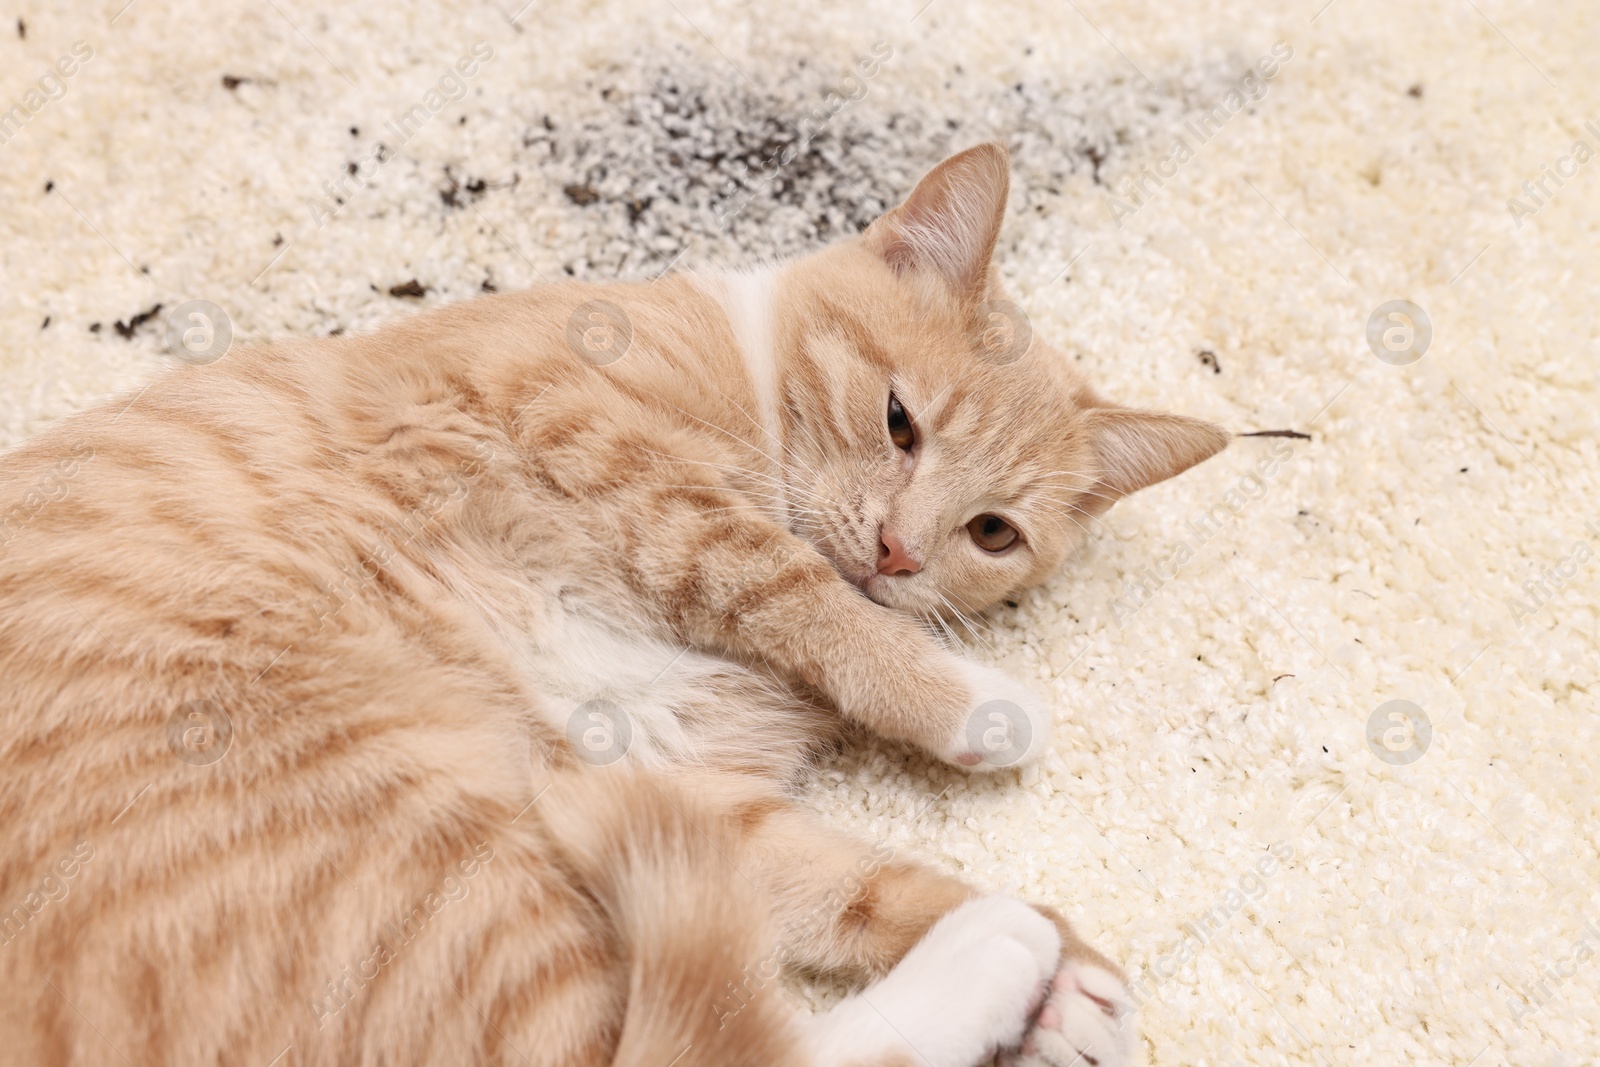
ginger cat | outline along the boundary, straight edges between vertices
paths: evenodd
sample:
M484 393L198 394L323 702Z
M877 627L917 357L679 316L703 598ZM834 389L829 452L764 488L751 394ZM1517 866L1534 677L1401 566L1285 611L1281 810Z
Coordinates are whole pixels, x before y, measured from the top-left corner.
M978 772L1036 757L1048 744L1052 710L1024 687L931 636L933 617L978 611L1051 575L1090 515L1217 452L1229 438L1205 422L1106 404L1040 341L996 359L983 334L998 291L990 261L1007 197L1008 157L984 144L946 160L862 236L758 272L677 274L647 285L555 285L436 309L366 336L263 345L165 375L135 396L67 419L0 460L0 1061L30 1064L446 1064L971 1067L989 1058L1052 1067L1129 1063L1134 1039L1122 976L1052 909L981 894L945 873L824 828L788 801L784 789L851 723ZM817 1016L795 1011L772 981L783 965L849 977L860 991Z

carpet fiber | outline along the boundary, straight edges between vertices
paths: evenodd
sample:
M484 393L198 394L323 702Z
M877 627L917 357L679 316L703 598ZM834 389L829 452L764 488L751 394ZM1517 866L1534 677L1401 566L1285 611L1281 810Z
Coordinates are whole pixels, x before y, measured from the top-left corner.
M886 747L856 751L828 768L806 799L834 823L943 862L982 884L1059 904L1135 978L1145 1055L1151 1064L1588 1064L1600 1059L1600 863L1597 846L1600 495L1596 475L1600 111L1591 78L1600 20L1592 3L1479 0L1167 3L1141 14L1104 1L977 5L966 1L860 0L829 13L763 0L634 0L588 4L502 0L368 4L170 0L23 1L0 43L0 233L0 445L169 366L165 319L186 300L222 307L238 339L355 330L425 305L564 276L648 278L675 264L749 262L855 232L948 150L996 136L1013 149L1015 192L1000 252L1006 280L1034 325L1116 399L1204 416L1237 431L1291 430L1308 436L1243 438L1211 463L1115 507L1082 554L1051 583L983 620L972 645L1052 692L1060 724L1056 753L1029 771L973 781ZM800 136L790 164L767 161Z

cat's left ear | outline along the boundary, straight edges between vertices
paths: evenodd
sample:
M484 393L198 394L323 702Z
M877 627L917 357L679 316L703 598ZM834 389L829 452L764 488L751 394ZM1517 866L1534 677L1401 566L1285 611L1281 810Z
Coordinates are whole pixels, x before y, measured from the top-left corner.
M1185 416L1106 405L1090 407L1085 414L1083 424L1098 465L1098 484L1079 506L1089 514L1099 514L1120 498L1176 475L1224 449L1232 438L1227 432L1213 424Z
M924 270L940 278L957 297L976 303L984 297L994 248L1003 217L1009 186L1009 156L1004 146L991 142L972 147L941 162L920 181L907 200L874 222L863 235L865 244L901 275Z

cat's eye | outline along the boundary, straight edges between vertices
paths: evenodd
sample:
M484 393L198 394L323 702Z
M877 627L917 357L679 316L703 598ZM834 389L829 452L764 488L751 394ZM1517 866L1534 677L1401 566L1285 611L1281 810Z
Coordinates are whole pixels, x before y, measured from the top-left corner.
M967 524L967 528L975 544L986 551L996 553L1003 551L1013 545L1019 538L1019 530L998 516L991 514L983 514L974 518Z
M916 438L915 429L904 408L892 393L889 398L887 413L887 426L891 440L895 446L904 451L909 451L914 447Z

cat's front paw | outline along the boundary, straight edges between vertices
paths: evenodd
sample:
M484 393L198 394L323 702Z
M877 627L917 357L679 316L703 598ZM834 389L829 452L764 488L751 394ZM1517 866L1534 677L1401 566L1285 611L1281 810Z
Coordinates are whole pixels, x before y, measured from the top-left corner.
M1024 1040L1021 1049L1001 1056L999 1063L1005 1067L1124 1067L1132 1062L1135 1037L1132 1000L1128 990L1121 980L1104 968L1083 960L1065 960L1051 982L1046 998Z
M1029 688L997 668L964 659L959 661L960 674L968 692L968 712L954 736L948 738L938 755L947 762L972 772L996 771L1033 762L1049 748L1054 718L1047 703Z

